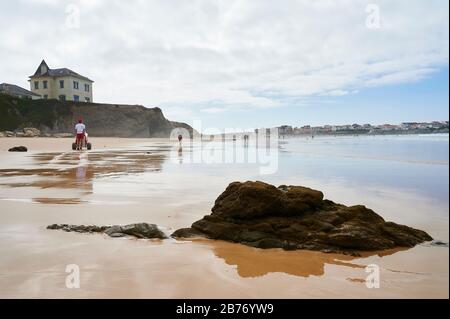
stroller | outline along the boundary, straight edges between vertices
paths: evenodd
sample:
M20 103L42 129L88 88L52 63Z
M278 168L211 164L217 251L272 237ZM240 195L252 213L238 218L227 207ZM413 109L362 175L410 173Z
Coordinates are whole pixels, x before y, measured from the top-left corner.
M81 150L84 148L88 149L86 150L91 150L92 148L92 144L88 142L88 134L87 131L84 135L84 138L82 139L80 151ZM77 143L75 142L76 143L72 143L72 150L77 150Z

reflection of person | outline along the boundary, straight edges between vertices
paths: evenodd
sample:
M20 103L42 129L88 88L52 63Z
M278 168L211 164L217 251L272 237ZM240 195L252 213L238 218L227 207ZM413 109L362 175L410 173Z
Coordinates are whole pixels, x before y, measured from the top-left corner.
M82 179L86 177L86 167L84 166L78 166L76 171L76 175L77 179Z
M244 147L248 147L249 137L248 135L244 135Z
M77 124L75 125L76 139L76 149L79 150L82 148L82 144L85 136L86 128L85 123L84 125L82 119L79 119Z
M179 163L182 164L183 160L183 150L181 146L180 146L178 150Z

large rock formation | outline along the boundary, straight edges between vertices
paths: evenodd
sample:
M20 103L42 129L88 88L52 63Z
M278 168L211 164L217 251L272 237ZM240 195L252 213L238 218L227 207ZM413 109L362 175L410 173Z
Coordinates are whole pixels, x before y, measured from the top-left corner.
M361 205L348 207L328 200L323 200L323 192L300 186L281 186L277 187L261 182L249 182L244 183L236 182L230 184L226 189L216 200L211 214L198 221L194 222L190 228L179 229L172 234L173 237L195 237L200 236L234 242L260 248L304 249L352 254L357 254L357 251L368 251L381 250L398 247L412 247L422 242L433 240L430 236L423 231L386 221L373 211Z
M111 237L119 237L132 236L132 237L149 239L153 238L164 239L168 237L154 224L142 223L136 223L123 226L116 225L112 226L77 225L59 224L54 224L47 226L47 229L58 230L62 230L67 232L90 233L104 233Z
M0 93L0 131L16 131L16 136L34 135L38 132L45 136L49 134L72 133L74 124L80 117L85 121L90 136L141 137L169 137L170 132L175 128L183 128L192 133L192 128L187 124L169 121L164 116L160 108L148 108L138 105L123 105L90 103L50 100L25 100ZM28 129L25 133L23 128L37 128L32 130Z

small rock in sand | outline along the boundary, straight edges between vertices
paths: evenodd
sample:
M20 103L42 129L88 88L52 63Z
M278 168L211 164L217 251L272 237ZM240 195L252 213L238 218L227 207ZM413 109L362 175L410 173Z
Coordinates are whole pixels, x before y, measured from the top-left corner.
M47 226L47 229L58 230L62 230L67 232L90 233L104 233L111 237L119 237L132 236L138 238L146 239L157 238L162 239L166 239L167 237L155 224L141 223L136 223L123 226L117 225L111 226L79 225L59 224L55 224Z
M11 148L7 151L12 152L27 152L27 148L24 146L18 146L16 147Z

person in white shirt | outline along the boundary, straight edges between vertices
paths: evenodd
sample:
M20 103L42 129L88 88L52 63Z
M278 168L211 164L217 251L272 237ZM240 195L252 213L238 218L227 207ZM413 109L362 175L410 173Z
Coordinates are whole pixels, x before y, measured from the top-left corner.
M77 150L81 150L82 148L83 141L85 137L86 127L81 118L75 126L76 138L76 148Z

